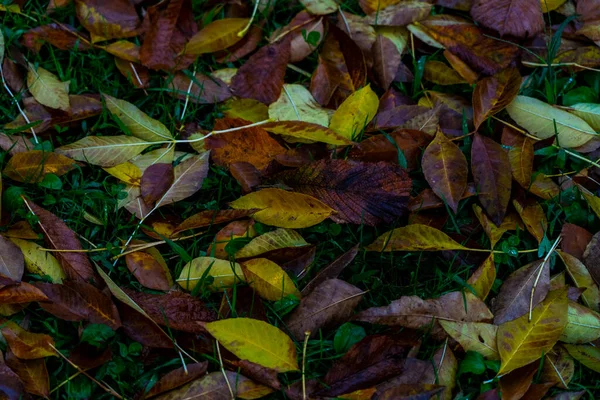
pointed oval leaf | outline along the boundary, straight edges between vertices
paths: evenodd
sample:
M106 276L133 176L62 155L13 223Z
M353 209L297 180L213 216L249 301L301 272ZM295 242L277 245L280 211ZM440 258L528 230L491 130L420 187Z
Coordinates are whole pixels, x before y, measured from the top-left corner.
M53 356L57 356L53 348L54 342L51 336L44 334L32 333L27 331L12 321L7 321L2 324L0 331L6 342L14 354L19 358L23 360L29 360Z
M225 18L223 19L214 21L208 24L191 38L188 42L183 53L188 54L198 55L206 53L210 53L225 49L237 43L244 36L238 36L238 33L243 30L250 20L246 18Z
M540 243L541 243L546 233L548 226L547 218L543 209L540 204L530 199L526 201L522 202L516 199L514 199L512 203L514 207L519 214L527 229L536 239Z
M600 348L590 345L581 345L565 344L564 346L572 357L586 367L596 372L600 373Z
M551 350L560 337L567 323L567 312L568 308L567 293L567 288L551 291L543 302L534 307L530 322L528 313L514 320L501 324L498 329L498 348L501 359L501 367L498 374L502 375L535 361Z
M510 199L512 181L510 171L511 170L508 156L500 144L485 136L475 133L472 146L471 157L471 163L473 175L478 188L478 197L485 210L491 218L494 223L499 226L504 218Z
M494 255L492 252L484 261L468 280L467 283L471 285L475 292L475 293L480 299L485 300L492 288L496 277L496 268L494 260Z
M329 124L329 113L314 99L312 95L304 86L297 84L284 84L282 93L277 100L269 105L268 111L270 120L279 121L283 121L294 120L307 122L320 125L327 127Z
M508 35L518 37L531 37L543 30L544 26L544 21L539 0L496 0L491 8L490 4L484 0L475 0L470 11L474 20L486 27L496 30L501 36Z
M103 167L112 167L128 161L136 156L153 143L138 138L122 135L124 136L89 136L67 145L56 148L56 153L62 154L75 160L86 162Z
M227 349L238 357L281 372L298 371L296 349L292 340L279 329L263 321L247 318L234 318L208 323L204 325L207 331L214 337Z
M30 92L39 103L48 107L65 111L69 111L70 107L69 94L68 96L69 82L62 82L52 73L41 67L36 68L31 64L29 64L27 76L27 84Z
M6 165L3 173L10 178L19 182L34 183L41 182L46 174L53 174L59 176L63 175L75 168L74 161L68 157L52 152L47 152L35 150L25 152L21 152L13 156Z
M585 289L581 296L584 303L591 309L595 311L599 311L600 301L600 289L592 277L586 266L574 256L559 250L556 250L565 265L567 272L575 284L576 287Z
M61 283L66 277L60 263L51 253L51 252L39 250L40 246L35 243L16 238L11 238L10 240L21 249L24 257L25 267L28 272L32 274L36 274L43 277L47 275L53 283Z
M500 356L497 347L496 336L498 327L492 324L473 322L460 322L440 320L440 324L447 333L462 346L465 351L474 351L491 360L499 360Z
M582 119L577 116L556 108L535 98L523 96L518 96L507 106L507 110L511 118L533 135L541 139L545 139L556 136L556 139L559 146L569 148L581 146L591 140L596 134L593 128Z
M307 122L299 121L279 121L277 122L271 122L261 126L262 128L272 133L291 137L296 139L300 142L320 142L340 146L354 144L351 140L324 126Z
M103 168L106 172L120 180L130 185L140 186L142 176L142 172L139 167L134 164L130 162L124 162L126 163L119 164L113 167Z
M149 142L173 140L173 136L166 127L166 126L159 121L152 118L140 110L134 105L126 101L118 99L103 93L103 97L110 112L116 117L130 130L132 135Z
M530 185L533 171L534 153L534 141L509 127L505 127L502 136L502 144L505 146L510 146L508 153L509 160L513 177L524 188L528 189Z
M506 107L518 94L521 84L521 76L516 68L508 68L493 76L484 78L477 82L472 96L473 102L473 111L475 128L477 128L489 117L497 113Z
M20 248L7 239L0 235L0 275L7 277L16 282L20 282L24 272L25 266L24 255Z
M244 196L230 203L230 206L235 209L261 209L251 217L259 222L274 226L293 229L310 227L321 222L334 212L330 207L318 200L310 196L299 193L289 192L280 189L268 188Z
M362 131L375 116L379 107L379 99L373 90L368 85L353 93L340 105L331 118L329 128L351 141L352 139L362 132Z
M177 202L193 195L201 188L202 184L208 173L209 167L209 151L201 155L193 155L183 161L174 168L174 179L172 184L160 199L156 203L155 207L159 207Z
M369 251L389 252L390 251L429 251L452 250L469 250L438 229L425 225L417 224L413 224L384 233L365 249Z
M212 290L221 290L233 286L238 282L244 281L244 276L240 264L211 257L199 257L194 259L185 265L176 281L183 288L190 291L194 289L199 283L204 282L208 279L213 278L213 282L207 287Z
M575 368L574 360L562 345L556 345L551 352L547 353L544 363L541 378L542 382L551 382L556 383L557 386L563 389L567 389L570 382L573 377Z
M467 187L468 167L466 158L457 145L452 142L439 130L434 139L428 146L423 154L422 165L423 171L425 178L435 193L446 202L451 209L456 213L458 212L458 204L464 193Z
M25 390L29 393L46 398L49 398L50 394L50 389L49 376L44 359L26 360L20 360L11 352L7 352L6 357L6 363L19 377L25 386Z
M242 267L247 283L254 289L258 295L267 300L274 301L278 301L285 297L292 295L300 299L300 293L295 284L284 270L277 264L265 258L256 258L242 263Z
M570 106L570 112L575 115L579 117L589 124L591 127L597 131L600 131L600 104L586 103L573 104L575 105Z
M600 314L584 306L570 300L568 308L568 320L560 340L566 343L581 344L591 342L599 338L600 338Z
M142 286L150 289L168 291L173 284L173 280L169 268L159 252L155 248L151 248L144 251L134 252L126 255L126 263L128 268Z
M263 234L253 239L235 254L237 259L255 257L274 250L292 247L304 247L309 245L300 234L293 230L283 228L279 228Z

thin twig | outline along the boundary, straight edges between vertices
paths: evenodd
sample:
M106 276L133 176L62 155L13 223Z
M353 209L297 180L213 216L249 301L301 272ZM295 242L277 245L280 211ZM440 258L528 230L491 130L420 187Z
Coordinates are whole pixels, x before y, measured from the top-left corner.
M216 341L216 345L218 356L220 367L220 369L223 375L228 388L231 395L231 400L235 400L235 396L232 388L228 379L224 366L220 350L220 346L219 341Z
M0 76L4 87L17 107L19 111L19 112L24 119L26 123L27 124L31 124L31 122L25 112L24 112L15 96L7 84L4 76L3 69L1 63L0 64ZM33 127L30 127L33 137L35 144L39 143L37 136Z
M338 5L338 10L341 17L344 23L344 25L347 31L350 38L352 38L352 34L348 23L343 11L340 5Z
M538 268L539 269L531 291L529 307L529 312L528 321L530 322L532 318L533 304L534 295L540 278L545 265L549 259L556 249L562 238L560 235L553 244L547 254L544 258L541 264Z
M255 3L253 11L250 19L244 29L237 33L237 36L241 38L241 37L245 36L245 35L250 28L258 10L259 5L261 2L260 0L256 0Z
M302 365L302 386L303 400L307 400L306 393L306 379L305 374L306 356L308 341L311 334L311 332L306 330L303 348Z
M292 64L287 64L287 68L288 68L296 72L309 78L313 77L312 76L310 73Z
M196 66L195 64L193 70L192 75L192 79L190 79L190 83L186 91L186 94L185 101L183 109L180 120L182 121L184 120L186 111L189 103L191 90L192 86L194 82L194 79L196 75Z

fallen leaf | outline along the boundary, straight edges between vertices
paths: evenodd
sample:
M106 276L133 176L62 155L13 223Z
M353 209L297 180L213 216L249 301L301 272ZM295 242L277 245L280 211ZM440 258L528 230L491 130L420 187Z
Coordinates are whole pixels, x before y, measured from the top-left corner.
M157 290L168 291L174 283L169 269L165 261L159 252L153 248L135 252L126 255L126 263L129 270L136 278L141 285L147 288Z
M85 162L103 167L113 167L128 161L135 157L153 143L134 137L124 135L122 136L88 136L73 143L56 148L55 152L66 156L75 160Z
M541 375L541 381L554 383L559 387L563 389L567 389L570 382L573 377L575 368L573 359L561 345L556 345L551 352L546 355Z
M190 102L198 104L208 104L219 103L230 98L231 93L226 83L220 79L199 73L193 74L191 79L188 75L178 71L168 82L170 92L173 96L182 100L189 99Z
M516 68L508 68L490 77L486 77L477 82L472 97L474 120L475 127L477 128L489 118L504 109L519 93L521 82L521 76ZM510 129L506 126L505 130Z
M285 297L290 296L300 297L300 293L295 284L287 274L279 265L265 258L256 258L242 263L242 269L247 283L264 299L272 301L278 301Z
M194 290L196 286L200 283L206 284L206 279L211 276L214 280L207 287L212 290L221 290L234 285L238 282L244 281L244 276L241 267L238 263L231 262L210 257L198 257L185 265L176 281L183 288L189 291Z
M219 224L247 217L258 210L254 209L251 209L249 210L205 210L193 215L186 219L176 227L174 233L182 232L187 230L200 228Z
M453 391L456 385L456 381L458 369L458 362L452 350L448 347L448 343L445 343L443 347L439 348L434 354L432 361L435 369L435 377L430 382L444 387L443 391L440 395L440 399L445 400L451 400ZM422 385L426 388L428 386Z
M143 172L140 183L141 195L146 204L153 204L159 200L167 192L174 182L174 170L172 164L162 163L158 163L150 166Z
M318 286L329 279L335 279L354 259L358 253L359 249L359 245L357 244L329 264L317 273L317 275L310 281L306 285L301 292L303 296L305 296L313 291Z
M401 52L391 39L382 35L378 35L371 49L374 66L374 71L377 77L377 82L381 88L387 90L393 82L401 62Z
M49 399L50 391L49 376L44 359L24 360L20 360L10 351L6 353L5 362L19 377L23 383L26 391L31 394Z
M191 155L174 168L174 178L172 184L160 198L156 203L155 207L159 207L171 204L185 199L193 195L201 188L202 184L208 173L209 165L209 156L210 152L206 152L201 155Z
M328 329L344 322L348 320L360 302L365 292L350 284L338 279L329 279L324 281L313 289L308 296L302 299L299 306L291 313L286 321L286 325L291 334L299 341L303 340L306 332L310 332L310 336L314 337L322 329Z
M318 104L312 95L305 87L298 84L284 84L281 94L277 100L269 105L268 109L269 119L276 121L302 121L320 125L327 127L329 124L329 112Z
M21 282L1 287L0 290L0 304L17 304L48 300L47 297L39 290L34 286L25 282Z
M10 240L21 249L24 257L24 261L27 272L41 276L48 276L53 283L61 283L66 277L59 261L48 251L39 250L40 246L35 243L12 237Z
M232 318L208 323L204 325L207 331L227 349L238 357L281 372L298 371L296 349L292 340L279 329L265 322L248 318Z
M23 360L30 360L52 356L57 356L53 348L54 342L51 336L44 334L32 333L25 330L15 323L11 321L7 321L2 324L0 331L13 354Z
M368 251L390 252L391 251L429 251L452 250L469 250L451 238L440 230L425 225L413 224L401 228L397 228L381 235L371 244L367 248Z
M17 400L26 399L27 397L25 390L24 384L18 376L5 362L4 358L0 353L0 393L4 395L8 400Z
M35 68L33 64L29 64L27 78L27 85L29 90L36 100L40 103L51 108L59 109L65 111L69 111L70 107L69 97L68 93L69 89L69 82L62 82L52 73L41 67Z
M514 199L512 203L515 209L519 214L527 229L536 239L540 244L542 241L548 228L548 222L544 211L540 204L532 200L529 200L524 202Z
M463 84L467 82L453 69L448 66L444 63L440 61L429 60L425 64L423 75L423 78L426 80L439 85L450 85Z
M565 344L564 346L570 355L576 360L582 364L586 367L596 372L600 372L600 350L596 346L588 345L581 345Z
M490 254L480 266L473 273L467 282L472 287L476 294L480 299L485 300L493 286L496 278L496 268L494 260L494 254Z
M350 140L359 135L362 131L375 116L379 105L379 99L368 84L363 88L358 90L350 95L337 109L332 116L329 126L333 131Z
M452 338L458 342L465 351L474 351L491 360L499 360L500 356L497 347L496 338L498 326L492 324L475 322L458 322L443 320L438 321L442 327Z
M557 250L557 254L559 255L565 266L568 274L570 276L576 287L585 289L581 296L584 303L590 308L595 311L600 311L600 290L587 268L582 262L570 254Z
M198 55L206 53L210 53L225 49L237 43L243 37L238 35L248 23L250 19L244 18L224 18L210 23L193 36L188 42L184 50L184 54L189 54Z
M16 282L20 282L24 272L25 266L24 254L18 246L4 237L0 235L0 275L11 279Z
M534 307L530 320L528 315L524 315L518 318L499 325L498 330L498 348L501 359L501 367L497 374L502 375L537 360L545 353L551 350L554 345L559 339L567 323L567 288L549 292L549 294L543 301Z
M80 23L93 35L92 40L96 35L97 41L135 36L139 33L137 29L140 22L139 17L133 5L128 0L117 0L109 2L104 2L100 0L75 0L75 10Z
M512 371L511 372L500 377L499 384L500 390L502 395L502 399L511 400L517 400L523 398L533 384L534 375L537 373L537 364L532 363Z
M41 182L46 174L53 174L57 176L61 176L75 168L73 160L62 155L51 152L47 152L35 150L25 152L21 152L11 157L4 169L3 173L8 177L18 182L31 183Z
M290 137L300 142L321 142L336 145L349 145L354 143L351 140L339 134L333 130L320 125L301 121L280 121L276 122L272 122L262 125L262 128L269 132Z
M162 376L145 395L145 398L150 398L177 388L187 383L195 380L206 374L208 363L205 361L192 364L188 364L183 367L177 368Z
M279 228L272 231L267 232L253 239L243 247L235 253L236 259L246 259L259 256L280 249L295 247L305 247L309 245L300 234L293 230L283 228Z
M254 228L254 221L250 220L242 220L240 221L235 221L231 222L224 227L216 234L214 239L207 251L207 255L221 259L229 259L230 243L235 243L234 240L243 238L246 239L251 239L257 236L258 234Z
M491 6L487 2L480 0L474 0L472 7L470 11L473 19L482 25L496 30L502 36L508 35L516 37L532 37L543 30L544 26L544 21L539 0L528 0L524 1L514 0L501 0L497 1Z
M274 226L293 229L309 227L318 224L331 215L334 210L315 198L304 194L289 192L280 189L270 188L248 194L230 203L230 206L235 209L259 209L261 210L252 215L253 219L259 222Z
M57 48L63 50L72 50L76 49L80 51L89 50L91 46L87 37L81 33L76 31L72 26L60 23L50 23L33 28L23 33L22 38L23 45L36 52L40 51L44 43L48 43Z
M436 194L445 201L454 212L458 214L458 204L467 187L467 183L468 167L466 159L459 147L448 139L444 134L439 131L434 139L427 147L423 155L422 163L424 176L427 181Z
M142 176L142 172L140 168L134 164L130 162L124 162L126 163L119 164L113 167L103 168L106 172L120 180L128 184L136 186L140 186Z

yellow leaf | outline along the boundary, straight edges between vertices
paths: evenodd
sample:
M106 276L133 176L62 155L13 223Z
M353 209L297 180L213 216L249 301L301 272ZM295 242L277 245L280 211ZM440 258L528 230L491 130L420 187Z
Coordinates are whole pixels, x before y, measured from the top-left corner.
M281 94L277 100L269 105L268 110L269 118L275 121L302 121L321 125L327 127L329 123L329 115L327 111L316 102L312 95L304 86L297 84L284 84Z
M573 343L577 344L590 342L600 338L600 314L587 308L584 306L570 300L568 307L568 321L560 339L562 341L568 343Z
M272 133L281 135L285 137L288 136L293 138L299 142L321 142L334 145L349 145L354 143L349 139L329 128L316 124L300 121L278 121L276 122L271 122L261 126L262 128Z
M298 371L296 349L292 340L279 329L263 321L247 318L234 318L211 322L204 325L205 329L228 350L240 358L280 372Z
M580 146L586 143L593 138L596 134L593 128L581 118L568 112L554 107L537 99L524 96L517 96L506 108L511 118L533 135L541 139L544 139L556 136L557 144L563 147L571 148Z
M595 311L599 311L600 295L600 291L598 286L585 265L575 257L568 253L558 250L556 250L565 265L567 272L575 284L576 287L585 289L581 296L584 303L591 309Z
M456 71L441 61L430 60L426 62L424 69L424 73L423 77L424 79L439 85L453 85L467 83Z
M244 276L241 267L238 263L218 259L211 257L198 257L186 264L183 268L177 281L180 286L186 290L190 291L194 289L198 283L202 282L211 277L215 280L207 287L212 290L221 290L235 285L236 283L244 281Z
M197 55L219 51L229 47L241 40L243 36L238 36L238 33L243 30L249 21L247 18L227 18L214 21L207 25L190 39L185 48L183 53Z
M485 300L491 289L496 278L496 269L494 261L494 255L492 252L467 281L473 288L476 294L480 299Z
M62 82L53 74L42 67L38 67L36 72L34 65L30 63L27 75L27 83L29 90L33 96L39 103L48 107L65 111L69 111L70 105L68 92L69 82Z
M600 198L596 196L589 191L584 187L580 185L577 185L582 195L594 213L599 217L600 217Z
M472 208L476 216L490 240L491 246L493 249L506 231L515 231L518 227L522 229L522 224L520 223L518 215L512 212L508 213L505 217L500 226L496 226L487 216L479 205L473 203Z
M224 108L223 113L226 117L235 118L240 118L250 122L254 123L266 120L269 118L269 111L267 105L256 100L247 98L241 99L237 98L233 98L225 101L223 108Z
M113 167L103 168L106 172L115 177L123 182L136 186L140 186L142 174L142 171L135 165L130 162L126 162L117 165Z
M567 1L565 0L540 0L542 10L543 14L554 10L558 8Z
M374 241L371 245L367 246L367 251L387 251L428 251L451 250L469 250L449 237L449 236L437 229L429 226L418 224L413 224L390 231L383 234Z
M247 282L257 293L261 297L267 300L273 301L277 301L289 295L293 295L300 299L300 293L295 284L284 270L277 264L265 258L256 258L243 263L242 267Z
M134 105L126 101L115 98L104 94L103 97L110 112L116 117L130 130L132 135L144 140L152 142L159 141L165 141L173 140L173 136L166 127L166 126L159 121L152 118L140 110Z
M576 360L588 368L596 372L600 373L600 348L595 346L589 345L579 345L565 344L564 346L567 350L570 355Z
M440 320L439 323L448 334L462 346L465 351L474 351L491 360L498 360L500 357L497 347L496 337L498 327L491 324L475 322L459 322Z
M65 155L73 159L104 167L112 167L130 160L152 144L152 143L130 136L122 135L120 136L87 136L73 143L57 148L56 153Z
M379 106L379 99L373 90L368 85L353 93L340 105L331 118L330 128L345 138L351 140L363 130L376 114Z
M11 157L3 172L7 176L15 181L31 183L36 182L41 182L46 174L54 174L58 176L64 175L75 167L75 162L71 159L62 155L52 152L48 152L36 150L22 152L18 153Z
M567 287L547 293L547 297L533 309L531 320L530 322L528 313L514 320L501 324L498 329L497 344L501 360L501 367L498 374L502 375L535 361L545 353L551 350L555 343L559 340L567 323L568 315Z
M32 274L36 274L42 276L50 276L52 283L61 283L66 277L60 263L51 253L51 252L39 250L40 246L35 243L16 238L10 238L11 241L20 248L24 256L25 262L25 267L28 272Z
M524 204L514 198L512 203L525 225L527 229L536 239L539 244L543 240L548 224L545 213L540 204L534 201L528 201Z
M309 246L309 243L306 242L300 234L293 230L289 229L281 228L268 232L253 239L235 254L237 259L255 257L261 254L271 251L288 247L298 247Z
M257 221L269 225L286 228L306 228L317 224L321 222L334 212L330 207L318 200L310 196L306 195L273 188L269 188L248 194L230 203L230 206L235 209L261 209L251 217Z
M600 104L586 103L581 103L570 106L570 112L575 115L579 117L589 124L591 127L597 131L600 131Z

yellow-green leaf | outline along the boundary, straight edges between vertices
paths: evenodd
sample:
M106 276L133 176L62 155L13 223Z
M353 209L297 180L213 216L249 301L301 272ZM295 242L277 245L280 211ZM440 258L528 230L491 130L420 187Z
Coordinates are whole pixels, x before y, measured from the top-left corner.
M134 105L126 101L115 98L108 95L102 95L110 112L122 122L131 132L131 134L143 140L152 142L159 141L166 141L173 140L173 136L166 127L166 126L159 121L152 118L140 110Z
M600 348L595 346L589 345L579 345L565 344L564 346L572 357L586 367L596 372L600 373Z
M250 20L246 18L225 18L211 22L192 37L187 44L184 50L184 54L192 54L197 55L219 51L229 47L241 40L243 36L238 36L238 33L243 30Z
M533 309L530 321L528 313L514 320L503 323L499 326L497 336L497 344L501 360L501 367L498 374L502 375L535 361L552 349L555 343L559 340L568 320L568 311L567 287L548 293L547 297Z
M103 168L106 172L120 180L128 184L136 186L140 186L142 175L142 171L134 164L130 162L124 162L126 163L119 164L113 167Z
M591 127L597 131L600 131L600 104L586 103L580 103L571 106L571 113L579 117L589 124Z
M235 318L212 322L204 325L205 329L228 350L240 358L280 372L298 371L296 349L292 340L279 329L263 321L247 318Z
M316 124L300 121L278 121L276 122L272 122L262 125L262 128L272 133L281 135L285 137L290 137L299 142L321 142L334 145L349 145L354 143L349 139L329 128Z
M362 131L367 124L373 119L377 112L379 105L379 99L373 90L367 85L349 96L339 107L331 117L330 128L345 138L351 140Z
M29 90L33 96L39 103L48 107L65 111L69 111L70 107L69 94L69 82L62 82L53 74L40 66L36 69L30 62L27 77L27 83Z
M317 224L321 222L334 212L330 207L313 197L301 193L289 192L281 189L269 188L248 194L230 203L230 206L235 209L260 209L251 217L257 221L269 225L286 228L306 228Z
M238 98L233 98L226 101L223 106L223 113L226 117L235 118L240 118L248 121L254 123L267 120L269 117L269 111L267 105L256 100L247 98L242 99Z
M591 309L595 311L599 311L600 295L600 291L598 286L592 277L586 266L578 259L570 254L559 250L556 250L565 265L567 272L575 284L576 287L585 289L581 296L584 303Z
M51 253L51 252L39 250L40 246L35 243L16 238L11 238L10 240L21 249L25 260L25 267L28 272L32 274L36 274L42 276L48 276L53 283L61 283L66 277L60 263Z
M497 347L497 342L496 337L498 327L491 324L475 322L459 322L440 320L439 323L448 334L462 346L465 351L474 351L491 360L498 360L500 357Z
M284 270L277 264L265 258L256 258L242 263L242 267L247 282L257 293L261 297L267 300L273 301L277 301L289 295L293 295L300 299L300 293L295 284Z
M511 118L533 135L542 139L550 138L556 135L557 142L560 146L569 148L581 146L593 138L596 134L593 128L586 122L577 116L560 109L554 107L537 99L524 96L517 96L506 108Z
M468 280L467 283L471 285L475 292L475 293L480 299L485 300L493 285L496 278L496 269L494 261L494 254L492 253L484 261Z
M383 251L387 252L392 251L428 251L451 250L467 250L469 249L460 244L438 229L429 226L418 224L413 224L387 232L378 237L371 245L367 246L367 251Z
M302 121L321 125L327 127L329 123L329 114L313 97L311 93L304 86L297 84L284 84L281 94L277 100L269 105L268 110L269 118L276 121Z
M241 267L238 263L218 259L211 257L198 257L186 264L183 268L176 282L184 289L190 291L194 289L199 282L207 282L211 279L214 281L207 287L212 290L221 290L235 285L236 283L244 281L244 276Z
M300 234L293 230L289 229L281 228L265 233L253 239L235 254L237 259L255 257L270 251L290 247L298 247L309 246L309 245Z
M590 342L600 338L600 314L582 305L572 301L570 301L568 307L568 321L560 339L562 341L568 343L573 343L577 344Z
M103 167L112 167L128 161L139 154L153 143L135 137L122 135L123 136L91 136L85 137L73 143L57 148L56 153L62 154L78 161L86 162Z

